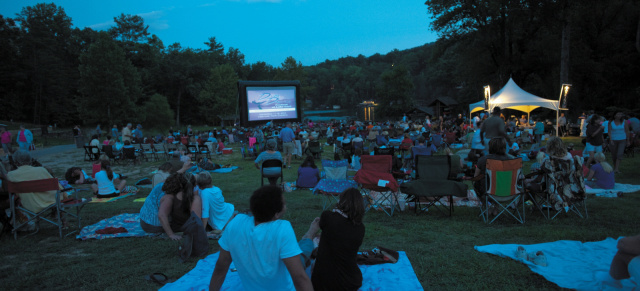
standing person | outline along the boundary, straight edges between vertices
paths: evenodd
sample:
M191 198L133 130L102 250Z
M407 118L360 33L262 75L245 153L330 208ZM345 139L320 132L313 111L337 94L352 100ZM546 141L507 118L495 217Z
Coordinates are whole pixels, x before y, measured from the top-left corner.
M586 137L586 120L587 116L585 112L583 111L581 115L578 117L580 124L581 134L580 132L580 137Z
M280 132L280 138L283 143L283 153L285 156L285 162L283 167L291 168L291 159L294 149L294 145L295 135L291 127L291 122L287 122L285 127Z
M112 137L116 142L119 141L119 132L117 127L118 126L114 124L111 130L111 135Z
M505 125L504 121L500 116L501 112L501 108L497 105L493 110L492 115L482 123L481 130L481 135L484 147L486 153L489 148L488 142L494 137L503 136L507 135L506 134L505 129Z
M539 117L535 118L536 122L534 128L534 133L535 139L537 144L540 145L542 140L542 136L544 133L544 123L541 121Z
M143 143L143 136L142 125L140 124L139 123L133 133L133 135L135 143Z
M596 153L603 153L602 145L604 141L603 136L604 128L601 124L601 119L598 115L594 115L587 126L587 130L586 145L584 151L588 153L589 157L586 163L586 167L591 167L591 163L594 159Z
M619 168L620 161L622 160L625 148L630 142L629 126L627 122L622 118L624 117L622 112L617 112L615 115L613 120L609 122L608 126L609 128L608 130L610 138L610 146L614 164L614 170L616 173L620 173Z
M95 132L95 133L100 139L101 135L101 130L100 125L99 123L96 127Z
M561 113L560 118L559 116L557 124L558 128L558 132L559 136L564 136L567 123L566 120L565 114L563 113Z
M17 135L17 142L19 145L20 150L27 151L29 151L32 143L33 141L33 136L30 130L26 129L25 129L24 125L20 125L20 130Z
M128 122L127 126L122 129L122 141L123 143L126 141L132 142L132 137L133 139L132 132L132 124Z
M322 231L315 265L312 276L312 283L315 290L357 290L362 284L362 274L356 262L356 256L365 236L365 227L362 221L365 210L361 194L357 189L349 188L340 195L340 200L334 209L325 211L321 215L319 225Z
M4 127L0 128L0 140L3 149L7 156L12 154L12 145L11 147L12 138L11 133L5 128L7 127Z
M253 216L239 214L228 224L219 241L220 251L210 282L209 290L220 290L228 272L231 262L235 264L242 284L245 290L313 290L311 282L304 270L299 254L310 255L313 248L312 238L319 230L318 223L320 219L316 218L301 241L297 243L295 234L289 221L279 219L286 213L286 203L281 188L273 186L265 186L254 191L250 199L250 209Z

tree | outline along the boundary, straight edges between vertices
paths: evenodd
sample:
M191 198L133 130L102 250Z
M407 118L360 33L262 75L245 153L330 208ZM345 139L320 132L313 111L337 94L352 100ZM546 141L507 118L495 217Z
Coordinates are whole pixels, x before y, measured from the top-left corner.
M26 102L33 111L33 123L48 122L54 111L57 118L64 119L70 118L68 108L72 108L70 94L75 89L74 84L77 79L77 73L71 65L73 62L72 58L68 53L68 48L71 41L71 18L67 16L63 8L52 4L36 4L38 5L25 7L17 16L16 20L20 22L21 36L19 40L19 49L27 78L26 82L31 92L26 97Z
M114 17L115 26L110 28L108 31L113 39L121 41L125 43L132 42L141 42L142 40L146 40L146 37L149 36L148 30L149 26L144 24L144 20L141 16L135 15L126 14L122 13L119 17Z
M166 96L159 94L155 94L150 97L150 99L145 103L144 110L146 113L146 117L145 124L149 124L149 127L163 130L169 127L173 122L174 114L170 107Z
M275 80L299 80L303 84L305 77L305 73L301 62L297 62L292 56L288 56L285 60L281 65L281 67L276 70Z
M136 101L141 97L140 77L135 67L127 60L123 51L107 34L102 32L96 43L92 44L87 52L80 56L81 64L79 68L80 72L80 90L83 96L77 100L79 112L82 119L89 122L106 122L110 124L129 122L140 122L144 120L144 111L136 109Z
M378 91L378 102L380 105L380 115L387 117L398 117L413 106L413 98L412 94L414 86L410 75L407 68L403 65L396 65L390 70L381 75L382 84Z
M232 66L228 64L223 64L212 69L209 77L198 97L202 105L201 107L204 111L204 115L206 119L207 123L216 123L220 120L219 116L223 116L236 113L237 104L238 102L237 98L238 94L237 89L237 82L238 78Z
M208 42L203 43L207 46L207 47L206 51L214 61L215 64L221 64L224 60L225 55L224 54L224 47L221 43L217 42L216 38L214 37L209 37Z

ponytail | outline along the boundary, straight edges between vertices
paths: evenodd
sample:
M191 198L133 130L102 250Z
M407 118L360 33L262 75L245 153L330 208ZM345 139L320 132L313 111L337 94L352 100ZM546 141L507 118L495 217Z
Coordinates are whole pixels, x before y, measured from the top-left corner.
M110 166L110 164L109 160L102 160L101 163L101 168L106 171L108 179L111 180L113 180L113 172Z

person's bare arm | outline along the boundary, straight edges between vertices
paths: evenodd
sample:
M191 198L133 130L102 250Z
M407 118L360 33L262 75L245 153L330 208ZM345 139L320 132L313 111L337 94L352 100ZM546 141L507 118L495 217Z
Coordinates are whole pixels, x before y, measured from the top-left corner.
M194 199L191 206L191 211L195 212L195 213L198 217L202 217L202 200L199 194L194 194Z
M226 277L229 267L232 261L232 258L229 252L223 249L220 249L220 253L214 269L210 282L209 291L215 291L220 290Z
M182 168L176 171L178 173L184 173L193 166L191 162L186 162L184 163Z
M595 176L595 171L592 169L590 169L588 175L586 179L589 180L593 179L594 174Z
M165 195L161 198L160 205L158 213L158 217L165 232L172 240L180 240L181 236L175 234L172 230L170 226L169 217L172 208L173 200L170 196Z
M313 290L312 284L303 267L301 262L300 255L295 256L283 259L283 261L289 272L293 281L296 290Z

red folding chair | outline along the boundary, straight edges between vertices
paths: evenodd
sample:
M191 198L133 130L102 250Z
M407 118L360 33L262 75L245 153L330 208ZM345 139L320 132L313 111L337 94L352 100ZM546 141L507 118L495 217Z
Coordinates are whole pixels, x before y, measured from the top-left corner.
M372 208L382 209L387 215L392 216L395 208L399 206L397 199L399 186L392 174L392 156L388 155L363 155L361 158L361 168L353 178L360 186L364 197L369 202L366 206L366 212ZM374 196L373 192L380 193ZM389 210L386 209L389 205Z

